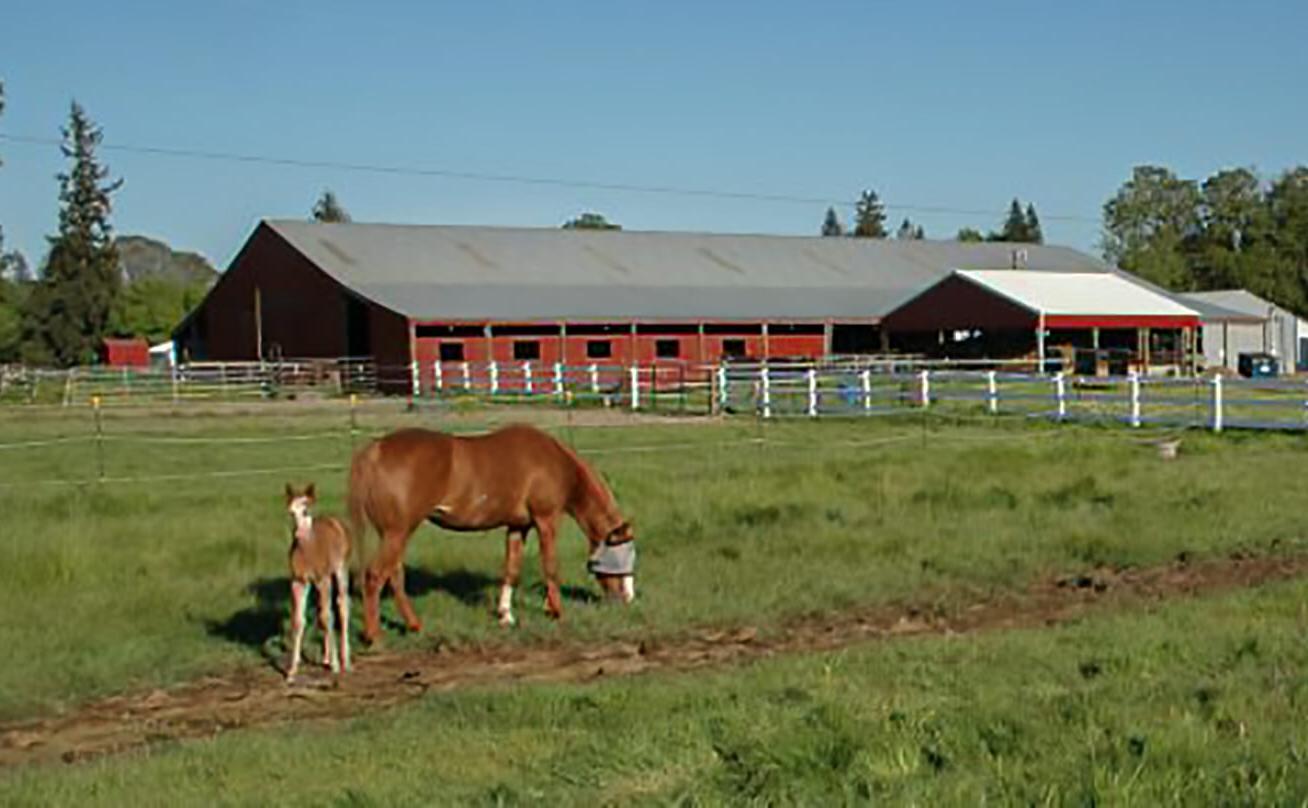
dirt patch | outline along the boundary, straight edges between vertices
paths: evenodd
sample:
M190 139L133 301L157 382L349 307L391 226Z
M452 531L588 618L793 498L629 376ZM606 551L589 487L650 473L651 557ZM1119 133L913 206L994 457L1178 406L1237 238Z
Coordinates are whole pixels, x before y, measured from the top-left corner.
M702 631L667 639L580 646L570 644L374 654L361 659L354 673L336 682L326 675L288 688L274 670L250 667L222 676L207 677L172 689L107 698L58 717L0 724L0 767L52 761L73 762L165 741L211 736L227 730L297 721L355 717L363 712L400 704L427 693L538 682L580 682L659 671L687 671L783 654L831 650L867 641L917 635L963 633L1056 625L1089 613L1133 606L1150 600L1251 587L1308 574L1308 556L1221 559L1191 563L1184 556L1168 566L1122 570L1101 569L1039 580L1026 591L976 600L951 610L903 604L810 617L763 630L751 626Z

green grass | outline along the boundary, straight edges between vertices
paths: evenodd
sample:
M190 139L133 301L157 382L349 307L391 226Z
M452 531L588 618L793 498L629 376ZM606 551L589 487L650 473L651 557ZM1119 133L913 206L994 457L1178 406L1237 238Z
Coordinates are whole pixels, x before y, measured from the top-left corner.
M57 765L0 774L0 801L18 804L242 804L369 805L661 804L702 805L976 804L1119 805L1303 804L1308 795L1308 727L1302 719L1308 691L1305 601L1308 583L1289 582L1208 600L1174 602L1144 613L1102 617L1054 629L881 642L837 653L789 657L716 672L430 696L401 708L344 722L232 733L207 741L171 744L71 768Z
M390 646L661 636L707 624L767 624L806 613L903 599L957 601L985 592L1023 587L1037 575L1104 564L1139 565L1166 561L1183 551L1195 555L1302 550L1306 544L1296 503L1308 496L1308 479L1292 472L1301 463L1303 438L1277 435L1192 435L1179 462L1165 463L1126 430L1014 425L983 426L874 420L560 429L558 433L592 457L635 522L640 540L639 599L629 610L600 608L587 600L594 587L584 574L584 544L570 523L561 542L567 621L554 625L540 612L541 585L532 541L518 604L520 628L503 633L489 616L504 544L500 535L453 535L424 526L410 545L408 583L428 630L418 637L386 636ZM286 615L285 556L289 535L280 492L284 479L318 479L325 511L341 510L343 471L299 472L315 465L345 463L350 447L345 409L273 406L242 416L111 413L104 420L103 468L109 478L288 467L297 471L246 477L65 486L34 484L48 478L95 479L99 470L94 442L3 451L0 461L0 499L6 527L0 553L0 641L8 660L0 669L0 718L53 711L105 693L166 684L229 665L260 664L281 651L279 638ZM87 412L0 416L0 443L89 434ZM364 436L404 423L453 424L450 412L369 408L357 416ZM266 443L148 443L145 438L271 437L326 432L312 440ZM621 452L662 445L667 451Z

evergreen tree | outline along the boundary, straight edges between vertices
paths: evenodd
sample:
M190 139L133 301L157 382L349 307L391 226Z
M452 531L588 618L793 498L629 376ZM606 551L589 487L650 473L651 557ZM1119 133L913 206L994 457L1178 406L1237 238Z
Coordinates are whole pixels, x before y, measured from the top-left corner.
M982 242L986 239L980 231L970 227L960 228L955 237L956 241L968 243Z
M1033 204L1027 203L1025 215L1025 241L1035 244L1044 244L1042 228Z
M840 220L838 215L833 207L829 207L826 213L821 230L821 235L825 237L835 237L844 235L844 227Z
M901 224L896 234L896 239L907 240L921 240L925 238L924 229L920 226L915 226L907 216Z
M562 225L562 229L583 230L622 230L621 225L608 221L604 215L594 212L584 212L577 217L566 222Z
M111 196L121 185L121 180L109 181L109 170L98 162L95 151L102 139L101 130L88 118L83 108L73 101L68 125L63 131L63 154L72 161L70 171L59 174L61 207L58 234L50 239L50 252L40 283L28 298L28 321L24 330L37 342L28 355L49 359L63 366L92 361L108 328L113 305L120 286L120 269L109 220Z
M351 217L344 207L340 204L332 190L328 189L323 191L312 210L312 218L318 222L333 223L343 223L351 221Z
M1019 199L1013 198L1008 215L999 232L992 232L987 240L991 241L1020 243L1027 241L1027 220Z
M877 238L885 238L888 234L885 228L886 217L884 207L875 191L871 190L864 190L861 195L856 207L856 218L855 225L852 235L856 237Z

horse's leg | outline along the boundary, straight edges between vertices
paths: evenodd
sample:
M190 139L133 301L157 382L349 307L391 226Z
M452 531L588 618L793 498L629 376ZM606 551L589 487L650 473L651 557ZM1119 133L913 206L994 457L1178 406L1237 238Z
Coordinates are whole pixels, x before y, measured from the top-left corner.
M513 591L519 582L526 531L509 527L506 538L504 566L497 611L500 625L506 627L512 626L516 623L512 610Z
M338 663L334 651L334 645L332 639L331 612L332 584L330 575L317 580L318 599L317 624L322 635L323 651L321 664L334 672L338 671Z
M401 563L408 535L407 532L391 530L382 534L380 546L375 556L364 572L363 596L365 625L362 639L371 646L379 637L381 632L380 619L380 596L383 585L393 577L395 566Z
M562 613L556 545L558 521L557 517L538 520L535 525L539 539L541 564L546 583L546 600L545 609L548 616L555 619L561 618Z
M339 630L338 640L339 644L339 657L341 669L348 672L351 668L349 642L349 580L348 567L342 563L334 572L336 591L335 601Z
M298 670L302 648L306 607L309 585L307 581L292 581L291 585L292 597L292 612L291 619L292 645L291 652L287 667L286 678L288 682L293 680Z
M393 597L408 630L415 633L420 632L422 628L421 622L418 618L405 590L405 573L402 558L394 566L389 579Z

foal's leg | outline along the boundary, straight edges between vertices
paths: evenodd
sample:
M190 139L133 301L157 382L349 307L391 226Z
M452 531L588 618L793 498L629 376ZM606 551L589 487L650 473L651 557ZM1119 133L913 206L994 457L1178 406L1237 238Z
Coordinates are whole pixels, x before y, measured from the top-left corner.
M504 566L497 611L500 625L506 627L512 626L516 623L512 610L513 591L519 582L526 531L509 527L506 538Z
M330 575L317 580L318 598L318 610L317 623L322 636L323 648L322 665L329 668L334 672L338 671L338 664L332 639L331 612L332 582Z
M302 643L304 628L307 596L310 585L307 581L296 581L291 582L292 598L292 614L291 618L292 646L290 657L287 667L286 678L288 682L293 680L298 669L302 650Z
M558 565L556 550L557 517L538 521L535 526L539 537L541 564L546 583L546 600L545 609L548 616L555 619L561 618L562 613Z
M336 587L335 605L339 627L339 657L341 669L348 672L351 668L349 642L349 578L348 567L342 563L335 571L333 575Z

